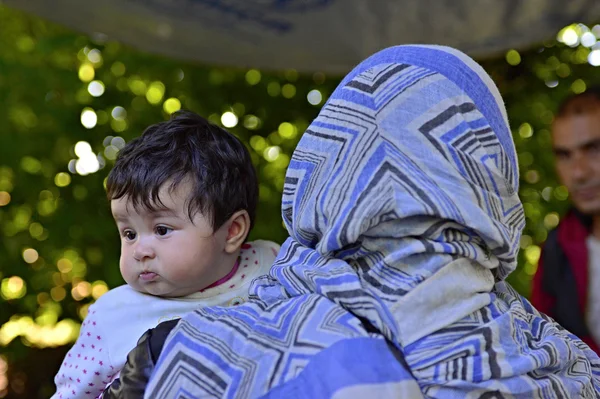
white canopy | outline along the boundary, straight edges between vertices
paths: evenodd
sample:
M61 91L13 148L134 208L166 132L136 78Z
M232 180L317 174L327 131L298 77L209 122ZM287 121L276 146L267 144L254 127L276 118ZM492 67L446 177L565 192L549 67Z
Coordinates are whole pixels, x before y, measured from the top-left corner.
M524 48L554 37L560 28L574 22L589 23L600 20L600 0L92 0L3 0L6 5L30 12L88 34L100 34L147 51L208 64L275 69L293 68L302 71L319 71L345 73L360 61L377 50L391 45L407 43L429 43L449 45L463 50L475 57L485 57L514 48Z

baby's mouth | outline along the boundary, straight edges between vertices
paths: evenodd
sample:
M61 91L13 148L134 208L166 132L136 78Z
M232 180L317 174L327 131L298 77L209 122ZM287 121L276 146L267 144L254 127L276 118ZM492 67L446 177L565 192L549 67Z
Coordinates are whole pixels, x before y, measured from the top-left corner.
M139 274L140 279L147 282L155 280L158 276L159 275L153 272L146 271Z

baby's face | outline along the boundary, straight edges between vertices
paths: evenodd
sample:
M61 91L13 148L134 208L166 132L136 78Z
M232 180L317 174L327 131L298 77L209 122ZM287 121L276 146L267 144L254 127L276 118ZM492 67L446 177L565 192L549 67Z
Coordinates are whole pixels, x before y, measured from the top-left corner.
M190 219L186 202L191 189L190 184L184 181L172 193L164 186L160 189L159 198L163 205L158 211L150 211L140 206L136 210L129 198L125 197L111 201L111 209L121 236L120 270L126 282L137 291L159 296L170 297L184 296L199 291L217 280L222 269L218 267L226 256L224 250L227 234L222 228L214 232L209 221L198 212Z

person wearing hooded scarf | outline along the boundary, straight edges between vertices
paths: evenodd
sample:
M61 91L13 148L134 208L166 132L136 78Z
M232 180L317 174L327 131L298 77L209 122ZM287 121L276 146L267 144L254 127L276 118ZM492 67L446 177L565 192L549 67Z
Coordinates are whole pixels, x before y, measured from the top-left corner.
M516 268L520 237L526 219L518 195L519 178L517 158L503 102L495 85L479 65L458 50L438 46L397 46L375 53L346 76L299 141L287 171L282 200L282 216L289 234L269 274L252 282L249 302L234 308L206 307L186 315L169 334L145 391L145 398L189 397L264 398L324 397L431 398L600 398L600 359L582 341L536 310L503 280Z

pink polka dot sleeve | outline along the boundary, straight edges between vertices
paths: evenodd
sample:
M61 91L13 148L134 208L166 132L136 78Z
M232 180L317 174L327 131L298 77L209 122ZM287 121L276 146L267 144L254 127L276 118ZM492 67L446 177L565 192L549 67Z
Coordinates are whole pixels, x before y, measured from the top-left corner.
M86 318L82 324L79 337L74 345L67 354L55 378L57 390L52 399L96 398L100 396L107 384L115 378L119 370L115 370L110 363L108 349L105 343L105 338L98 323L92 306Z

